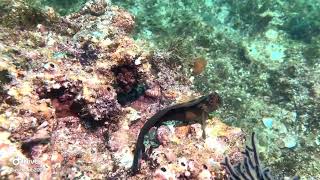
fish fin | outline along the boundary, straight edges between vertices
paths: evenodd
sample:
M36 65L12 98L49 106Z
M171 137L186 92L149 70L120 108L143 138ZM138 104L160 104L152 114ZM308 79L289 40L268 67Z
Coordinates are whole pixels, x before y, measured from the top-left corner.
M206 126L206 121L208 117L207 117L205 112L202 112L201 118L201 122L202 134L203 139L206 139L206 134L205 130Z

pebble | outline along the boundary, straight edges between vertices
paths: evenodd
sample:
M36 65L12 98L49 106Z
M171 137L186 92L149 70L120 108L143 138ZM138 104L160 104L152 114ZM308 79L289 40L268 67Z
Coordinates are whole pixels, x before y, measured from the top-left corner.
M290 148L292 148L296 146L297 144L297 139L295 137L291 136L288 136L284 139L285 147Z
M198 177L198 179L205 180L210 180L212 178L211 175L210 171L209 171L205 169L203 169L200 173Z
M273 125L273 118L271 118L267 117L269 118L264 118L262 119L263 123L267 128L271 129Z
M5 46L1 43L0 44L0 51L4 51L5 50Z

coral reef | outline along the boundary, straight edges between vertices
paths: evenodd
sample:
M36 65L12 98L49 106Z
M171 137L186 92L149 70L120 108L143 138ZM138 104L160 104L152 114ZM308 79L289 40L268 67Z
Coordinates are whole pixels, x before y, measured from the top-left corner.
M144 173L131 177L128 171L132 163L134 146L138 133L143 125L152 115L171 104L185 102L196 97L201 94L191 89L192 80L187 78L185 73L179 73L184 68L177 64L169 53L148 51L143 45L136 42L131 38L129 33L133 31L135 24L131 15L122 9L111 5L108 1L89 1L77 12L64 16L60 16L51 8L40 8L23 1L1 4L6 7L6 16L1 16L0 37L0 56L1 92L0 119L1 135L0 152L1 178L10 179L24 178L67 179L85 178L100 179L113 177L138 179L142 177L148 178L155 177L159 171L155 167L162 168L164 161L149 153L152 172L145 172L149 167L144 167ZM165 140L166 134L173 131L158 131L162 146L168 147L172 153L170 159L174 161L176 154L181 159L177 150L186 145L194 152L198 151L195 145L200 144L205 148L207 143L200 139L201 133L201 128L188 126L184 128L176 127L177 139L181 139L178 145L169 139ZM199 154L186 154L181 161L185 158L192 168L189 172L176 171L175 177L181 176L211 176L212 169L208 168L203 169L201 163L206 163L206 155L199 161L194 162ZM223 137L232 139L233 145L225 150L231 156L238 151L239 144L235 142L236 137L242 136L238 128L235 134L227 133L220 137L214 137L216 141L223 144ZM40 14L41 20L29 19L23 19L27 16L35 16ZM160 153L164 149L160 147L151 154ZM158 144L152 140L147 140L154 145ZM219 159L223 158L223 154L219 154ZM11 19L14 15L18 19Z
M133 23L127 13L109 5L104 1L88 2L85 7L78 12L66 17L60 17L53 12L54 21L44 9L33 9L38 13L42 13L44 21L22 21L22 24L18 24L7 16L1 17L9 24L2 24L0 37L1 41L1 55L3 59L0 64L1 70L1 131L5 132L1 138L10 139L6 141L1 141L1 151L6 153L8 146L13 146L21 154L7 152L5 161L1 161L1 176L11 179L32 177L37 178L68 178L87 177L100 179L109 176L118 160L114 154L110 153L106 140L114 138L112 133L116 132L126 119L128 111L118 103L117 92L128 93L122 86L118 86L119 75L113 73L113 68L129 67L134 68L139 75L134 77L135 82L153 81L152 76L146 75L150 72L147 57L127 35L128 29L133 27ZM35 160L37 165L43 165L39 171L33 171L35 167L27 164L14 164L16 158L28 161ZM21 13L21 9L30 12L25 3L19 3L10 13ZM130 140L124 144L130 154ZM139 57L139 63L135 63L134 57ZM12 23L14 29L6 28ZM77 24L77 28L73 29L71 24ZM20 29L27 26L23 23L28 23L28 29ZM118 22L113 19L118 19L120 24L111 25ZM6 36L11 33L15 34L12 36Z
M284 179L298 175L303 179L318 179L320 167L319 158L320 98L319 3L315 1L263 1L259 0L229 1L188 1L152 0L120 1L96 0L86 2L82 0L63 1L57 0L1 0L0 6L0 179L103 179L107 178L122 179L191 179L228 178L220 164L226 155L230 157L230 165L243 162L242 149L244 136L239 127L245 132L259 132L256 137L259 141L259 157L271 170L275 178ZM204 95L214 90L224 98L224 106L210 115L206 141L200 138L202 133L200 124L178 127L175 121L164 125L156 131L151 129L145 142L147 149L140 174L131 177L128 172L133 160L134 145L141 128L150 117L166 107ZM125 10L113 4L121 5Z

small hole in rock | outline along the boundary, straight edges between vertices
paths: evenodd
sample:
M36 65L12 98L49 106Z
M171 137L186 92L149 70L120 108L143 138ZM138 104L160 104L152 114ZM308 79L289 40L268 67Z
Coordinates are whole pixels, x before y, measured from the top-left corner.
M163 167L162 166L161 171L166 172L166 168Z
M204 163L203 167L204 169L208 169L208 168Z

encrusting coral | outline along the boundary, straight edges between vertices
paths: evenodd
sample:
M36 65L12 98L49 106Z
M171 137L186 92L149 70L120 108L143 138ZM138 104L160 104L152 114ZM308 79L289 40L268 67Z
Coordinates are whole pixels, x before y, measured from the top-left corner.
M217 178L217 179L225 177L225 175L220 163L224 158L226 153L235 161L239 161L241 158L240 150L243 146L244 135L239 128L231 128L224 124L218 119L209 119L210 124L208 124L206 128L207 136L205 141L203 142L201 126L198 124L172 128L170 125L167 129L160 130L161 136L162 137L160 146L154 150L150 144L145 152L150 152L149 149L153 149L152 153L150 153L149 158L141 163L142 167L141 174L151 174L152 177L156 179L184 178L191 179L210 179ZM166 136L166 140L164 140L164 136ZM152 172L154 167L156 170Z

